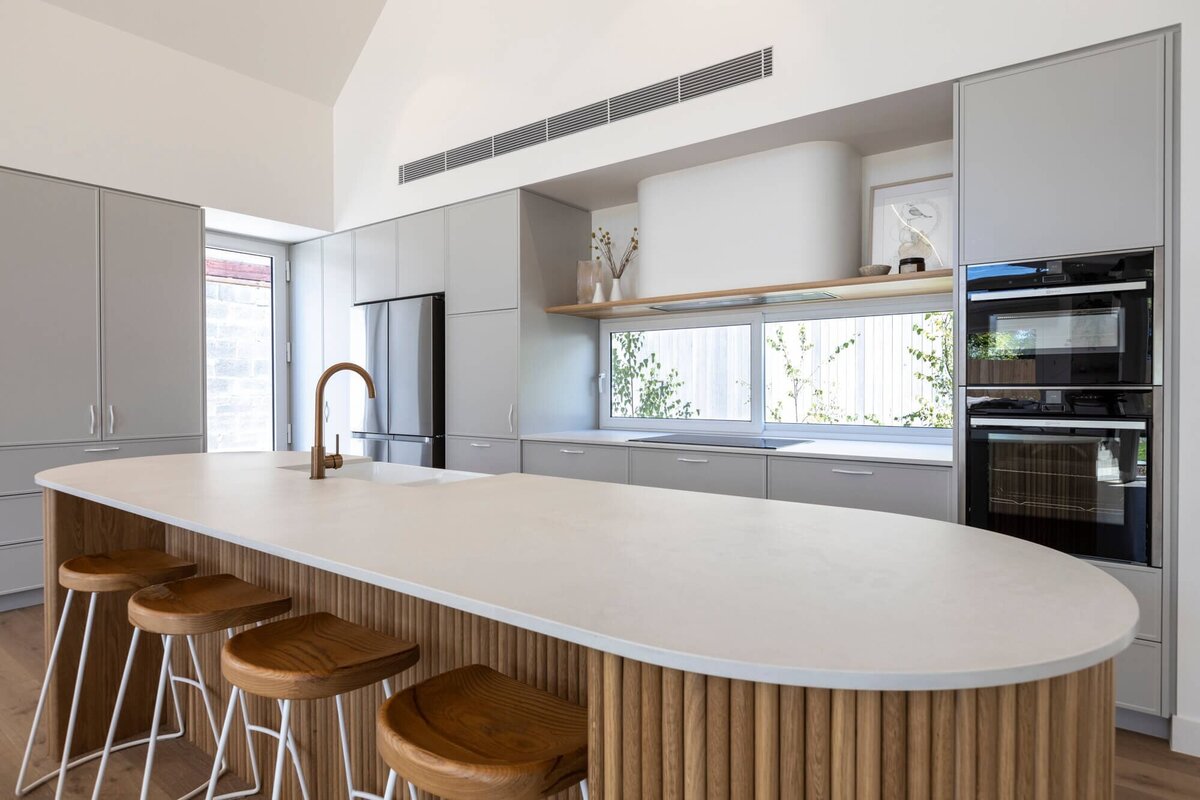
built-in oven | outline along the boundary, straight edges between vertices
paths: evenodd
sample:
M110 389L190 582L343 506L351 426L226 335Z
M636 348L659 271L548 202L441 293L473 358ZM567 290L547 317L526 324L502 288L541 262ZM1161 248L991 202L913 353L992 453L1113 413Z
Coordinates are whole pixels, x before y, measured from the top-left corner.
M967 389L966 474L966 519L970 525L1011 535L1082 557L1156 566L1162 564L1160 471L1161 435L1154 424L1154 412L1160 397L1160 389L1009 389Z
M1012 263L975 265L966 268L965 339L966 386L1147 386L1161 383L1160 336L1156 335L1156 274L1162 254L1161 249Z

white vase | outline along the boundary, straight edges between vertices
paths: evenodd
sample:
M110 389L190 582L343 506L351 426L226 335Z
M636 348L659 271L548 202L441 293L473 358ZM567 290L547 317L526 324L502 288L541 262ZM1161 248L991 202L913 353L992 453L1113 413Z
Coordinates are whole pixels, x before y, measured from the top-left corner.
M591 302L594 303L601 303L605 302L603 282L598 278L595 285Z
M620 278L613 278L609 299L612 302L623 300L623 296L621 288Z

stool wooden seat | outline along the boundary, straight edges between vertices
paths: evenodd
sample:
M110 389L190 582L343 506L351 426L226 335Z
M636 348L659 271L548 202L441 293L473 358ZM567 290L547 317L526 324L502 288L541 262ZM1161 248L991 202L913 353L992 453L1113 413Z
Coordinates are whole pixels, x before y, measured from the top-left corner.
M347 621L328 613L315 613L282 620L242 632L224 644L221 659L223 675L234 685L255 695L282 700L304 700L330 697L358 689L394 676L416 663L419 658L419 645Z
M394 695L381 707L377 720L377 741L380 754L389 767L422 790L458 800L531 800L554 794L587 778L588 726L586 709L513 679L482 665L471 665L436 676Z
M59 583L66 589L92 593L101 593L140 589L145 587L194 575L198 569L196 564L158 550L148 549L135 549L79 556L63 562L59 567L58 573Z
M256 623L285 613L291 609L291 598L248 583L230 574L219 574L183 579L141 589L131 596L128 606L129 623L147 632L175 635L203 634Z

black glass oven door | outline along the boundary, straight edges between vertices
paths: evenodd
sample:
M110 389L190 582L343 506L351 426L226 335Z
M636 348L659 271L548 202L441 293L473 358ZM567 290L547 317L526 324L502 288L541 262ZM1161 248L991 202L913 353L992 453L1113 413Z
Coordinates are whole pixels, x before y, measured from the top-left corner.
M1152 324L1152 283L1148 281L1128 281L1096 286L1044 287L970 293L967 305L967 385L984 386L1152 385L1153 381Z
M967 448L967 519L972 526L994 530L1078 556L1141 564L1151 564L1151 436L1146 420L1010 419L971 418Z

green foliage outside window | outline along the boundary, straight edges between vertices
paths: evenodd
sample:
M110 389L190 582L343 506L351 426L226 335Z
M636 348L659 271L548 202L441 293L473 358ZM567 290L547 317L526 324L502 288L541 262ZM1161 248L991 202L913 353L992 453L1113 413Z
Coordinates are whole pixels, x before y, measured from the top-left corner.
M642 356L645 340L644 333L639 331L615 332L611 335L611 417L659 419L685 419L699 417L700 411L689 401L681 401L678 391L685 385L674 368L665 373L654 351Z
M948 312L926 312L921 323L913 324L913 332L933 345L928 351L911 346L906 349L914 359L914 376L929 384L933 391L933 398L920 397L918 409L900 417L899 421L905 426L948 428L953 426L953 400L954 388L953 365L953 316Z
M822 367L833 363L839 359L840 355L854 346L859 338L857 334L836 345L833 350L818 363L809 365L809 355L817 344L809 338L807 324L795 325L796 335L790 342L784 332L784 326L777 326L773 335L766 338L766 345L781 356L788 385L787 395L793 406L793 421L800 423L853 423L859 420L844 412L834 398L827 396L825 389L817 383ZM783 422L783 400L779 400L773 407L767 409L768 419L773 422ZM800 401L807 390L810 400L802 411ZM879 424L877 420L867 419L863 421Z

